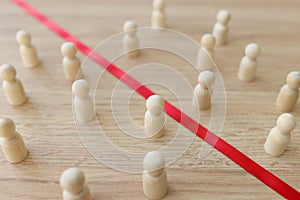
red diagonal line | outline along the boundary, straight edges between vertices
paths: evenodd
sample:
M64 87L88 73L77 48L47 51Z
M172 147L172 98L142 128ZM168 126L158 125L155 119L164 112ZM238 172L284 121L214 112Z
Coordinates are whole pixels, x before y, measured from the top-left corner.
M300 199L300 193L282 180L261 166L231 145L207 129L171 104L165 100L165 105L164 109L167 114L202 139L236 163L265 184L284 197L288 199ZM15 3L58 35L67 41L69 41L75 44L79 50L110 73L123 82L142 96L147 99L150 95L154 94L154 92L120 69L115 65L111 63L82 42L45 16L25 2L21 0L11 0Z

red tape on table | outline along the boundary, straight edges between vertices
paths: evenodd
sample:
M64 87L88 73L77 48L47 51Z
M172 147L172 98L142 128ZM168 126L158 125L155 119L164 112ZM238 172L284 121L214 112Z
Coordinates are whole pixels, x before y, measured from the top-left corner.
M182 112L174 106L165 100L165 105L164 109L167 114L199 137L215 148L258 179L278 193L288 199L300 199L300 193L282 180L261 166L241 152L222 139ZM21 0L11 0L15 3L58 35L67 41L74 43L79 50L95 62L104 68L117 78L119 79L146 99L151 95L155 93L126 73L94 51L89 47L76 38L45 16L25 2Z

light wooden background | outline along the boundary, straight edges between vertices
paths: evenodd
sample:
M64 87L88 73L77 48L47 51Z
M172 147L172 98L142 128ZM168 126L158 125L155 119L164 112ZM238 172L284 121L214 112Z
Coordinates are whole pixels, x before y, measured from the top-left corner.
M21 164L15 165L8 163L0 151L0 199L61 199L61 191L58 181L60 175L66 168L76 166L84 171L94 199L145 199L142 189L141 174L130 174L113 170L100 163L89 154L79 139L73 118L70 88L72 84L64 80L61 62L62 57L59 50L62 40L10 2L6 0L0 2L0 63L12 63L17 69L18 77L22 80L30 100L24 105L19 107L8 106L1 88L0 95L0 117L11 117L16 123L17 129L23 136L30 151L29 157ZM280 87L284 84L287 73L292 70L299 70L300 36L299 1L283 0L248 1L232 0L226 1L205 0L168 1L167 13L168 19L168 27L186 34L198 41L202 34L210 32L215 20L215 15L219 9L226 8L233 14L230 24L230 45L216 49L216 62L223 77L227 94L227 115L222 137L231 144L300 191L300 125L293 131L292 140L284 154L279 158L274 158L267 155L263 148L264 141L280 113L274 105ZM205 160L199 160L196 155L202 142L197 139L183 156L168 169L169 194L165 199L179 200L196 199L282 199L279 195L257 180L216 150L213 150ZM114 0L110 1L98 0L59 0L45 1L29 0L30 3L88 45L93 47L110 36L121 31L123 22L128 19L134 19L140 27L150 25L151 2L143 0ZM257 78L253 83L245 84L237 80L237 69L246 44L252 42L256 42L261 45L262 52L259 58L259 67L257 71ZM24 68L21 62L15 37L15 32L20 29L25 29L31 32L34 44L43 62L42 66L35 69ZM116 82L115 78L106 73L106 83L100 92L107 103L102 104L103 108L101 116L110 116L110 92ZM136 122L142 124L144 109L144 100L135 94L131 105L132 115ZM152 86L167 99L176 104L176 99L166 89ZM124 60L122 68L128 71L133 61ZM300 102L292 113L300 120ZM130 149L132 144L123 139L122 144ZM187 72L188 68L174 64L179 70ZM171 120L169 129L175 129L178 125ZM197 75L192 72L191 81L195 85ZM111 118L107 117L104 123L108 130ZM112 127L112 134L123 134ZM80 58L84 58L83 54L77 53ZM140 59L148 59L144 56Z

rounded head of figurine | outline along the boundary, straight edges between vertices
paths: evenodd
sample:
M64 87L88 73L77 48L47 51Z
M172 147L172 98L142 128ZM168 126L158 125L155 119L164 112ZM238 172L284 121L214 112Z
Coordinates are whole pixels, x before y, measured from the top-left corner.
M124 32L135 33L137 28L137 24L133 21L131 20L129 20L125 22L123 26L123 30Z
M277 120L276 125L279 130L283 133L289 133L295 128L296 124L296 120L294 116L292 114L288 113L283 113L285 114L280 115Z
M227 25L231 18L231 16L229 12L230 11L224 10L220 10L217 15L217 21L222 24L225 25Z
M72 86L72 90L73 94L74 95L81 98L87 97L89 94L89 85L87 81L83 79L81 79L74 81L74 82Z
M25 30L21 30L17 32L16 37L17 42L21 45L29 45L31 42L31 38L30 34L26 31Z
M294 90L297 90L300 86L300 72L298 71L293 71L289 73L287 77L287 83L289 87L290 88Z
M153 7L157 9L162 10L165 8L165 1L163 0L154 0L153 3Z
M77 194L81 192L84 186L85 182L85 177L83 173L80 169L76 168L70 168L66 170L65 170L60 177L60 185L62 189L67 191L72 194Z
M163 156L162 156L160 152L156 151L150 151L152 152L148 152L145 156L143 162L144 169L149 172L151 172L163 169L165 166L165 160Z
M260 53L260 48L258 44L254 43L251 43L247 45L245 49L245 55L251 59L256 59Z
M0 120L0 137L9 138L13 136L16 130L15 124L11 119L7 118L3 118L1 119Z
M164 106L164 102L162 98L158 95L151 95L146 101L146 105L147 111L148 109L151 113L151 114L155 115L159 115L162 111Z
M0 69L0 75L1 79L5 80L6 81L14 81L16 78L16 71L14 67L12 65L8 64L5 64L1 66Z
M204 35L203 35L201 39L201 43L205 48L210 49L211 49L215 46L216 40L214 36L210 34L206 34Z
M198 83L204 88L209 88L214 84L215 80L215 76L213 72L209 71L204 71L200 73L198 77Z
M65 42L65 43L61 45L61 52L63 55L64 56L71 58L75 57L76 53L77 53L77 49L75 45L73 43L69 42Z

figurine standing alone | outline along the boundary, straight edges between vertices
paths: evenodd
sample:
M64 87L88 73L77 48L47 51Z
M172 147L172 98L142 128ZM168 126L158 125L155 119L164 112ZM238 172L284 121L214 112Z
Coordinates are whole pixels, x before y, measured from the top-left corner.
M151 26L155 28L166 28L166 15L164 11L165 7L165 1L163 0L154 0L153 3L153 10L151 16Z
M165 160L163 156L157 151L150 151L152 152L148 152L144 158L143 163L144 168L143 177L143 189L144 193L149 199L158 200L163 198L167 193L168 189L167 176L165 168Z
M216 38L216 44L217 46L221 46L225 45L228 41L228 37L229 29L228 24L231 18L231 17L230 13L226 10L222 10L218 12L217 17L217 21L215 24L213 28L213 33L212 31L213 36Z
M20 45L19 49L22 60L24 65L29 68L33 68L38 66L40 62L36 51L34 47L31 43L31 37L29 33L27 31L21 30L22 31L18 31L16 35L16 39L17 41Z
M258 44L254 43L249 43L245 49L245 55L241 60L239 68L238 77L241 80L245 82L250 82L254 80L255 79L256 71L258 65L257 58L259 56L260 52L260 48Z
M21 105L25 103L27 99L23 86L20 80L16 78L16 71L14 67L12 65L8 64L5 64L0 67L0 76L3 81L3 84L2 84L7 100L10 105L17 106Z
M28 153L28 151L23 140L22 136L17 132L16 133L16 128L14 123L11 119L7 118L2 118L4 119L0 119L0 131L1 143L1 147L5 156L8 161L12 163L18 163L22 161L27 157Z
M137 56L139 52L138 51L139 45L139 41L137 36L136 35L137 24L133 21L126 21L123 26L123 30L125 33L123 39L123 50L125 54L126 52L128 56L132 58Z
M61 52L63 55L64 56L63 61L63 66L65 77L68 80L73 81L77 80L80 75L80 67L81 63L79 59L76 56L77 50L76 46L73 43L69 42L65 42L61 47Z
M95 114L94 105L92 99L89 94L89 85L87 81L82 79L79 79L74 82L72 86L72 91L74 96L73 101L74 112L77 120L86 123L91 121L95 118Z
M294 108L297 102L299 97L300 77L300 72L296 71L293 71L289 73L286 79L287 84L286 84L283 86L282 87L277 98L276 103L277 108L284 112L291 112Z
M269 136L268 136L264 146L266 152L271 155L274 156L280 156L285 150L290 140L291 135L291 131L295 128L296 124L296 120L294 116L292 114L288 113L283 113L285 114L280 115L278 119L277 120L276 126L270 131Z

